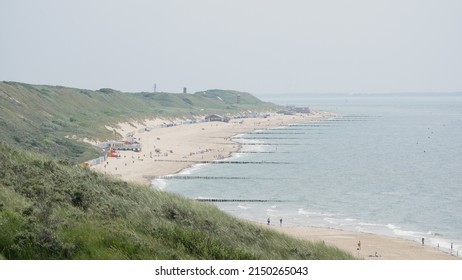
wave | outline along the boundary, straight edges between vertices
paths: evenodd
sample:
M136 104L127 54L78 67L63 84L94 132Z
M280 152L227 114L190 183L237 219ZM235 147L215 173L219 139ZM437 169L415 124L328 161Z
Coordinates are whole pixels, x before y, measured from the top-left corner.
M401 228L392 224L387 224L386 226L388 229L395 230Z
M359 222L358 225L363 226L379 227L384 227L387 225L381 224L373 223Z
M190 175L195 172L204 167L208 165L207 163L198 163L200 164L196 164L188 168L182 170L178 173L176 174L181 175Z
M299 208L298 210L298 214L301 215L307 216L308 217L312 216L317 217L333 217L334 215L330 213L316 212L311 211L307 211L302 208Z
M232 138L235 142L242 144L240 148L240 152L261 152L265 150L265 147L262 145L266 143L265 142L257 139L243 138L249 134L239 134ZM244 145L246 144L253 144L251 145ZM261 144L261 146L259 145L257 144Z
M156 178L151 181L151 186L155 189L161 190L165 190L167 186L167 181L164 179L160 179Z

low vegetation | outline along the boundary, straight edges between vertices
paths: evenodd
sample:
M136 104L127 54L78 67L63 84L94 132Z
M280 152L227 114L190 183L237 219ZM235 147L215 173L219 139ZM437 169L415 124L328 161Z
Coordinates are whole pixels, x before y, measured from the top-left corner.
M221 114L233 114L245 111L256 111L269 110L277 108L274 104L263 102L249 94L235 91L212 90L190 94L146 93L126 93L106 88L95 91L57 86L35 85L13 82L0 82L0 140L14 146L47 154L60 159L66 159L76 164L98 156L100 151L91 145L78 140L86 138L103 140L123 137L106 129L105 125L114 125L121 122L141 122L148 118L160 117L165 118L180 117L187 118L214 113ZM236 101L239 94L240 98L239 105Z
M52 159L47 156L21 150L0 142L0 259L352 259L352 256L335 248L318 243L302 242L230 216L220 211L212 205L206 204L122 181L71 165L68 161Z
M57 86L42 86L11 82L0 82L0 259L352 259L352 256L335 248L318 243L303 242L227 215L212 205L186 199L176 195L157 191L140 185L132 184L101 174L77 167L75 164L97 156L100 151L92 146L80 141L84 138L101 140L122 137L106 129L105 125L114 125L120 122L134 121L139 122L149 118L189 117L214 113L223 114L233 114L245 111L259 111L277 109L275 105L263 102L249 94L232 91L213 90L191 94L141 93L124 93L106 88L96 91L76 89Z

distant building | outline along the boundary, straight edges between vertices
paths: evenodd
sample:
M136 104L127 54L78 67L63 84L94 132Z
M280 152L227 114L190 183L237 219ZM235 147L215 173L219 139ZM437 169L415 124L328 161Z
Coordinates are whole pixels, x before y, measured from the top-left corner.
M309 107L296 107L294 108L295 112L300 113L309 114L310 112L310 111Z
M297 113L306 114L310 114L310 110L309 107L301 107L289 106L284 110L282 110L277 113L281 114L290 115L294 115Z
M287 110L281 110L277 112L278 114L289 115L293 115L297 114L293 111Z
M142 146L139 142L135 141L134 141L131 143L127 141L121 142L123 141L109 141L105 143L108 150L112 149L117 150L129 150L137 152L141 152L142 148Z
M221 122L229 122L230 119L226 117L221 116L216 114L213 114L205 117L205 121L210 122L216 121Z

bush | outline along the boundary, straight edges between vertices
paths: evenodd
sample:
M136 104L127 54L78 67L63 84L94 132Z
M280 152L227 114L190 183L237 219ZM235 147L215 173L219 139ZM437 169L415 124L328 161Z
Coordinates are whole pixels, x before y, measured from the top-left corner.
M144 186L131 184L84 169L62 164L44 157L14 150L0 142L0 250L1 258L14 259L273 259L334 259L353 258L349 255L329 248L289 238L227 215L211 205L185 199L179 196L153 190Z
M256 259L253 255L247 252L242 251L231 246L226 246L215 238L212 238L197 230L187 230L174 225L173 229L169 228L162 228L157 231L161 239L169 245L185 252L197 258L202 259L218 260L227 259Z

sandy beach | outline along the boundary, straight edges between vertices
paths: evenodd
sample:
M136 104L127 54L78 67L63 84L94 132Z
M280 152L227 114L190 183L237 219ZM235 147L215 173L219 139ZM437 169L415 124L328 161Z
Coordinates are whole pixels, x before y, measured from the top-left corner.
M322 120L333 117L333 113L318 113L291 115L285 115L273 114L266 118L256 118L234 119L227 122L204 122L188 124L181 124L185 120L147 120L142 123L121 123L114 127L106 127L124 136L133 132L134 138L142 144L142 152L119 151L120 157L109 157L105 163L93 166L91 168L129 181L149 185L154 177L174 174L198 163L222 159L228 157L239 149L239 144L229 138L235 135L261 129L266 129L296 123ZM168 127L159 127L167 124L175 124Z
M423 246L420 243L409 240L367 233L346 231L335 229L303 226L297 227L271 226L271 228L279 232L301 239L316 242L324 242L329 245L332 245L349 252L359 259L372 260L460 260L460 258L439 250L430 246ZM362 243L359 250L358 243Z
M239 149L239 144L229 138L238 134L250 132L256 130L273 128L290 124L322 120L334 117L331 113L319 112L310 114L288 115L281 115L273 114L266 118L257 118L235 119L227 123L223 122L206 122L183 124L184 120L147 120L142 123L122 123L107 129L114 130L124 136L130 133L142 144L142 152L120 151L120 158L110 157L102 164L91 166L93 170L113 175L127 181L136 182L150 187L152 178L173 174L198 163L222 159L228 157ZM423 246L419 243L413 241L366 233L354 232L326 228L306 227L288 227L276 225L270 228L297 238L313 241L319 241L336 246L351 253L360 259L373 260L440 260L461 259L429 246ZM358 251L358 241L362 242L361 247ZM171 124L168 128L165 124Z

